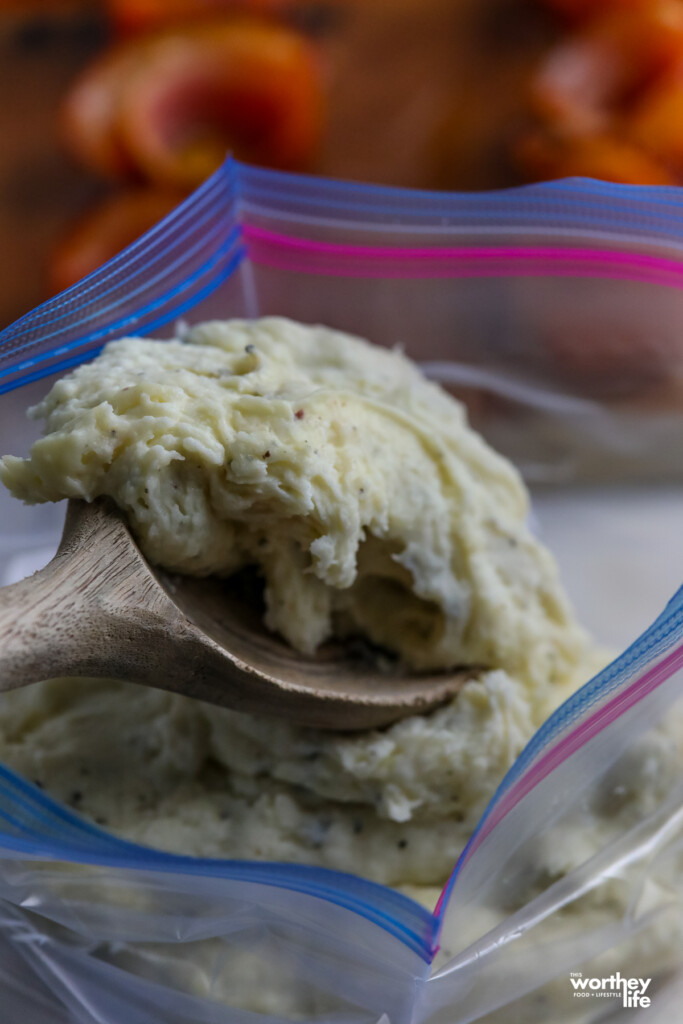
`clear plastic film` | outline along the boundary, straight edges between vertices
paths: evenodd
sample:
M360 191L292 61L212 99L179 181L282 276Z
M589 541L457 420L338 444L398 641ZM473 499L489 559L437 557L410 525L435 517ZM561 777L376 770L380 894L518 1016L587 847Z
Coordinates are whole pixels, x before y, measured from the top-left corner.
M62 1007L66 1021L186 1022L313 1020L376 1021L386 1011L393 1020L407 1021L417 983L425 976L424 960L366 918L326 899L276 885L276 870L264 872L265 883L229 880L210 871L184 873L158 868L142 871L110 864L81 864L9 859L5 853L2 865L2 933L17 960L12 975L22 1019L34 1020L33 1011L48 990L53 1006Z
M427 977L435 924L433 916L402 895L352 876L297 866L198 860L159 853L117 839L86 823L4 768L0 788L0 935L13 953L12 992L24 1020L39 1012L46 989L69 1021L212 1022L272 1019L374 1021L387 1012L392 1020L407 1021L417 988Z
M621 1008L625 991L652 1000L648 1020L669 1000L667 985L683 954L683 690L683 604L675 599L647 633L549 718L502 782L433 914L385 887L319 868L178 858L118 840L59 806L27 781L0 769L0 987L8 1020L84 1024L286 1021L354 1022L589 1022ZM679 477L683 419L675 401L683 355L679 339L683 205L676 190L635 189L575 180L480 196L436 195L321 181L246 168L230 162L164 222L106 266L0 334L0 427L9 437L41 379L93 356L108 340L126 334L172 334L175 321L277 314L357 332L385 345L401 344L433 376L467 400L474 424L533 479L554 483L596 478ZM618 337L629 358L614 362L613 349L598 342Z
M678 594L655 624L626 652L564 704L537 733L504 780L464 853L442 898L439 964L425 993L421 1014L424 1019L468 1021L486 1018L488 1012L507 1007L496 1020L532 1022L555 1006L558 1019L592 1020L606 1006L636 1008L635 990L650 1000L683 959L683 737L682 648L683 594ZM641 980L640 990L629 979Z

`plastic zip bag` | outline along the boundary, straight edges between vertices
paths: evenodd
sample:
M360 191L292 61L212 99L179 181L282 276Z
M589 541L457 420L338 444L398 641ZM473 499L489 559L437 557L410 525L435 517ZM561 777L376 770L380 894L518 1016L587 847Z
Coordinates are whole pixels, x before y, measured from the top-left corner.
M442 943L465 948L432 976L422 1006L425 1019L452 1019L452 1003L459 1005L457 1020L468 1021L511 1002L560 973L568 999L583 997L581 965L594 960L607 978L619 968L646 980L676 969L683 953L683 694L683 595L680 591L653 626L620 657L568 700L539 730L501 784L456 867L439 907ZM623 985L587 989L588 993L606 992L623 1003ZM533 998L525 1005L526 1020L533 1019Z
M623 1001L623 988L589 989L577 1012L572 980L641 979L650 999L683 953L683 731L681 693L683 662L683 593L630 649L565 703L539 731L503 781L463 855L433 915L389 889L330 871L286 865L209 861L157 853L114 838L76 817L4 768L0 782L0 935L15 962L9 992L24 1019L39 1020L48 991L67 1021L208 1022L267 1020L366 1021L475 1021L594 1020L604 1007L595 992Z
M430 373L468 402L474 425L533 482L559 483L580 479L679 479L682 465L675 454L683 440L683 343L679 328L683 312L682 267L683 209L679 191L569 180L502 192L466 195L426 193L321 180L252 169L230 162L152 231L92 275L0 332L0 394L95 354L108 339L128 333L152 334L173 320L277 313L307 322L322 321L387 345L399 344Z
M681 743L677 729L683 614L680 599L618 660L567 702L542 728L502 783L433 915L389 889L333 872L296 866L207 861L156 853L113 838L89 825L7 770L0 773L0 936L10 1019L46 1020L88 1022L308 1020L322 1021L513 1021L595 1019L622 991L595 988L618 970L651 979L641 996L647 999L677 962L681 945ZM627 308L651 323L650 288L670 301L659 307L664 338L673 330L679 294L676 267L678 193L567 182L484 196L435 196L283 176L229 164L163 223L105 267L0 334L0 384L6 392L85 359L121 333L149 333L182 316L187 319L280 313L358 331L386 344L400 343L449 383L510 399L545 415L616 422L604 399L559 387L523 330L533 318L535 293L543 309L554 291L600 279L599 300L618 322L624 287L641 297ZM550 265L538 238L572 240ZM536 450L535 473L557 474L558 457L544 461ZM564 473L577 472L576 450L567 448L572 464L559 462ZM517 344L525 359L515 369L510 361ZM550 293L526 289L548 281Z

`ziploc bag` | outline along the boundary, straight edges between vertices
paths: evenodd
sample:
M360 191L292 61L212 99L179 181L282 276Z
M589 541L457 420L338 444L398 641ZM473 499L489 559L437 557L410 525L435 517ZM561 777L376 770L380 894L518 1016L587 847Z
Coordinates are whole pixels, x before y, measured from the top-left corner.
M7 1021L121 1024L303 1020L349 1022L588 1021L615 1010L625 998L656 999L681 959L681 794L683 757L679 706L683 603L678 599L634 646L554 714L504 779L433 914L396 892L351 876L299 866L198 860L160 853L123 842L88 824L6 769L0 771L0 982ZM645 466L620 428L615 407L634 384L632 368L617 385L567 384L540 343L559 296L568 299L564 324L597 318L667 352L667 388L676 372L676 193L567 182L489 196L442 196L354 186L272 174L228 164L170 217L113 262L0 334L0 384L7 393L0 401L0 414L11 426L42 377L74 365L122 333L165 333L172 321L276 313L325 322L387 344L401 343L436 376L470 397L472 414L493 428L513 405L530 430L509 437L528 446L527 472L547 480L588 476L608 454L614 474L648 473L660 455L647 437ZM534 436L541 422L565 425L562 431Z
M323 322L387 345L400 344L426 371L467 401L474 425L533 482L562 483L578 480L681 478L678 447L683 441L682 263L683 203L678 189L619 186L578 180L548 183L510 191L467 195L416 192L278 174L229 163L153 231L78 285L36 309L0 334L0 392L76 364L111 338L128 333L159 333L172 320L275 313L308 322Z
M542 727L502 783L461 858L434 914L384 887L331 871L286 865L207 861L158 853L116 839L82 821L5 768L0 774L0 981L8 1020L83 1022L248 1022L295 1020L326 1021L470 1022L594 1021L628 999L654 1000L683 955L683 709L680 705L683 658L683 595L679 595L639 641L563 706Z

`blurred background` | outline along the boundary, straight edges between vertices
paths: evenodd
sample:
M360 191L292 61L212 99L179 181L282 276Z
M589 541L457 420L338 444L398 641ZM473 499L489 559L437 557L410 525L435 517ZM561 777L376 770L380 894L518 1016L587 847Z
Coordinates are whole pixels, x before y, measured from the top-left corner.
M576 174L634 183L683 182L683 0L0 0L0 327L87 273L151 226L210 173L229 151L253 164L385 184L449 190L487 189Z

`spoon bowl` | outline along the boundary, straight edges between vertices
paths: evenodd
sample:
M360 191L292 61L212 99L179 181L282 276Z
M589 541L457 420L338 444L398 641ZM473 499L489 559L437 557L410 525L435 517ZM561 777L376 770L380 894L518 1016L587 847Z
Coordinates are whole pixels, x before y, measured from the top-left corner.
M91 502L70 500L59 550L50 564L30 577L0 590L0 692L64 675L122 679L175 692L240 711L286 718L306 726L338 730L356 730L383 726L407 716L428 711L452 698L477 669L415 674L383 670L366 649L353 644L328 644L312 657L300 654L265 629L254 603L231 581L172 575L149 565L141 554L121 514L107 498Z

